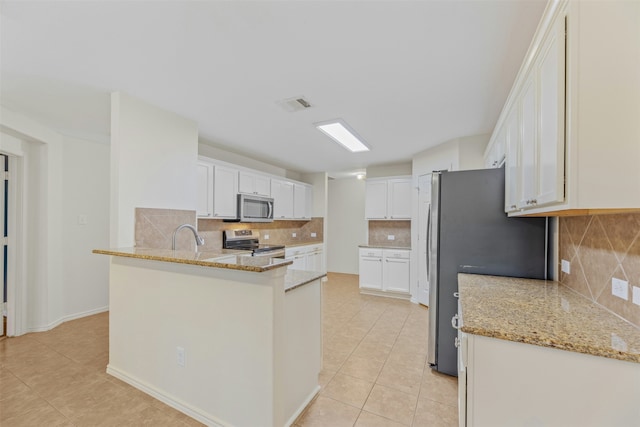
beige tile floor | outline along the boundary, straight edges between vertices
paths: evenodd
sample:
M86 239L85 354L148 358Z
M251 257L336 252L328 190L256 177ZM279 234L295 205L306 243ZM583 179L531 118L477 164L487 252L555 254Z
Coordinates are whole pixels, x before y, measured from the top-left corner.
M433 373L425 366L427 309L404 301L359 295L356 276L332 273L324 286L324 368L320 375L321 392L296 421L297 427L310 426L457 426L456 393L456 379ZM0 425L9 427L30 426L192 426L201 424L166 405L105 373L108 356L108 314L104 313L64 323L49 332L33 333L0 341Z
M455 378L433 372L426 363L428 312L426 308L406 301L359 294L358 276L331 273L323 289L323 369L320 375L321 392L296 421L295 425L300 427L331 426L381 427L386 426L457 426L457 382Z

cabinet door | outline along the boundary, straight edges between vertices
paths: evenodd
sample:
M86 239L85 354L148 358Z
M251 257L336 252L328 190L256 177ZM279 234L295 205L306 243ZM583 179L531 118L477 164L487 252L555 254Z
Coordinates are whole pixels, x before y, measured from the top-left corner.
M301 184L293 184L293 204L294 202L293 211L293 217L297 219L308 219L307 212L307 206L306 197L307 195L305 186Z
M239 172L235 169L215 165L214 170L214 198L213 207L214 217L219 218L236 218L237 214L238 173Z
M294 197L293 190L294 188L293 183L287 181L275 180L271 179L271 192L274 199L274 219L288 219L293 218L293 201Z
M239 177L238 192L245 194L255 194L254 187L254 175L243 172L239 172Z
M378 181L367 181L366 184L365 209L365 219L387 219L387 180L380 180Z
M256 194L265 197L271 197L271 193L270 188L271 190L270 178L265 176L256 175L254 181L254 190Z
M214 166L212 164L204 162L198 162L197 167L197 192L198 196L197 201L197 208L196 212L198 217L211 217L213 214L213 197L214 193L213 186L213 170Z
M308 254L307 253L306 265L306 269L309 271L322 271L321 261L322 257L322 252L313 252Z
M383 267L383 290L387 291L391 291L409 293L410 277L409 259L385 257Z
M268 177L245 172L239 172L239 181L238 192L246 194L253 194L267 197L271 197L270 180Z
M307 269L306 260L306 255L304 254L299 254L301 255L296 255L290 258L286 258L292 260L293 262L292 264L288 266L288 269L293 270L305 270Z
M313 188L310 184L309 186L305 186L306 199L305 210L305 217L308 218L312 218L313 216Z
M387 186L388 196L388 206L387 208L389 219L411 219L411 179L390 179Z
M359 260L359 284L360 288L379 290L382 290L382 257L371 257L361 256Z
M564 190L565 114L565 19L560 19L551 32L548 39L543 46L541 56L537 65L538 77L539 108L538 159L537 178L538 190L535 198L538 205L564 201Z
M521 197L518 204L518 208L524 208L533 207L537 191L536 162L536 134L537 130L536 121L536 96L535 73L531 73L524 86L522 96L520 100L520 124L521 140L520 144L521 162L521 172L520 176L521 184Z
M519 116L517 107L510 112L506 122L506 142L507 146L505 168L505 212L511 212L517 210L521 195L521 187L520 146L520 137L518 125Z

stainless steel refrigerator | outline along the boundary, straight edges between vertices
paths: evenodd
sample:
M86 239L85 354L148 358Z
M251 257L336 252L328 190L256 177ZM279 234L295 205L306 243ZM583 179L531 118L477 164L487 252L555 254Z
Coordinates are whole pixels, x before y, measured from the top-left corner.
M457 332L451 322L457 311L457 297L453 295L458 291L457 273L467 273L545 279L547 270L547 218L509 218L504 211L505 189L504 168L493 169L447 172L434 172L432 179L432 190L427 242L427 260L429 283L429 316L428 361L434 370L457 377L457 350L454 343Z

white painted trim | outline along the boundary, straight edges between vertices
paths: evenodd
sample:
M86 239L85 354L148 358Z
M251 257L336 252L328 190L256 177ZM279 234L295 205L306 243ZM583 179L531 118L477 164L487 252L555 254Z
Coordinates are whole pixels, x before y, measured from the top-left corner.
M70 315L64 316L57 320L52 322L47 325L40 327L30 328L24 333L33 332L42 332L50 330L58 326L63 323L73 320L97 314L105 312L109 310L108 306L98 308Z
M26 299L24 295L26 271L25 261L26 255L26 248L24 232L24 184L24 158L9 155L9 169L10 175L8 191L8 234L10 242L7 247L7 336L18 336L23 334L26 321Z
M318 385L308 396L303 402L299 408L293 414L290 418L285 425L286 427L290 427L304 410L307 406L319 392L322 387Z
M392 291L380 291L371 289L367 289L361 288L360 290L360 294L371 295L390 298L406 300L410 301L411 297L410 293L403 293Z
M184 402L171 396L166 394L152 386L128 374L109 364L106 370L107 373L138 389L177 410L203 423L208 426L217 427L224 427L229 425L224 423L220 420L203 413Z

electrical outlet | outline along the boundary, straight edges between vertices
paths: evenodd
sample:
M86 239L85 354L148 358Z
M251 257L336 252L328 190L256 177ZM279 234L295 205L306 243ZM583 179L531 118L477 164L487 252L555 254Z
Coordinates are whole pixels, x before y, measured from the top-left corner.
M269 240L269 234L264 234L263 237L264 240Z
M395 235L389 235L387 236L388 240L392 241L395 240Z
M629 349L627 344L621 337L614 333L611 333L611 347L616 350L625 352Z
M628 300L628 282L614 277L612 280L612 295L616 296L625 300Z
M563 259L561 262L561 268L562 272L567 273L565 274L570 274L570 262L566 260Z
M78 225L86 225L88 224L88 220L87 215L82 214L78 216Z
M632 302L637 305L640 305L640 287L633 286L632 289Z
M297 237L297 233L293 232L292 235L293 238Z
M313 232L311 234L312 239L313 238L317 237L317 233Z
M178 346L176 349L177 351L177 362L178 366L184 367L185 365L185 349L181 347Z

